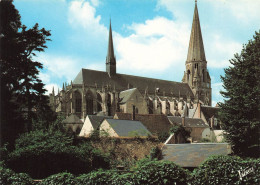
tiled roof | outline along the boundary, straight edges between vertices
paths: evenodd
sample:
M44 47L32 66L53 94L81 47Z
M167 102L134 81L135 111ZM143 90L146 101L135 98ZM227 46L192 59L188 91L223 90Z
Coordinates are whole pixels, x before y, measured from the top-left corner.
M169 132L169 131L172 126L167 117L168 116L163 115L147 114L136 114L135 116L135 120L141 121L151 133L156 134L160 133ZM118 119L128 120L131 120L132 116L132 114L128 113L116 113L115 118L117 115Z
M126 91L121 91L119 96L121 100L120 103L126 103L134 92L138 89L134 88L131 88L133 89L124 90Z
M212 116L217 117L217 112L218 114L219 107L214 107L206 106L202 105L201 107L201 111L202 111L206 119L207 120L212 117Z
M197 167L205 160L210 156L215 155L227 155L231 153L231 149L229 144L225 143L199 143L197 144L168 144L163 146L162 151L163 156L163 160L166 160L174 162L179 165L183 167Z
M143 124L139 121L126 120L110 119L106 119L106 120L117 134L122 137L127 137L142 136L146 136L151 135L151 134Z
M198 118L186 118L185 116L185 126L188 127L209 127L202 119ZM181 117L173 116L168 116L168 118L171 123L175 125L176 124L181 125L182 123L182 119Z
M110 119L113 117L111 116L100 116L92 115L88 115L89 119L91 122L94 129L97 129L104 119Z
M110 77L109 76L107 72L98 71L87 69L82 69L78 74L74 80L73 83L75 85L79 85L84 83L84 84L95 87L96 86L100 87L109 85L112 88L116 87L116 90L122 91L131 88L136 88L142 93L144 93L147 88L149 94L154 94L155 90L155 88L159 88L161 90L157 94L162 96L165 91L165 95L172 96L179 96L179 93L182 97L186 97L189 93L190 96L194 96L190 88L187 83L183 83L171 81L156 79L142 77L122 74L117 74Z
M83 121L79 119L76 115L72 114L69 116L69 117L62 121L62 123L67 124L83 124Z

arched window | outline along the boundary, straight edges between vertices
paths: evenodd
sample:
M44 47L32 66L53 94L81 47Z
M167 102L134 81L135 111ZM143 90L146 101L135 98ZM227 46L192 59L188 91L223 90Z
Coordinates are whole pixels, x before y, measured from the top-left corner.
M187 80L189 83L190 77L190 70L188 70L187 73Z
M102 110L102 98L100 94L98 92L97 95L97 112L101 112Z
M204 83L205 81L205 72L203 68L202 73L202 77Z
M86 95L86 114L89 115L93 115L93 96L91 92L92 91L88 91Z
M111 95L109 94L107 94L107 101L108 113L109 117L111 114Z
M73 94L75 95L75 111L77 112L81 112L82 108L82 98L81 94L77 91Z

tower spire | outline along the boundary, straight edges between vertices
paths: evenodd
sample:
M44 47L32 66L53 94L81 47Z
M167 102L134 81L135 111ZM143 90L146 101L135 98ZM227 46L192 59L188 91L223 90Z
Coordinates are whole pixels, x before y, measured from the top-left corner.
M116 74L116 61L114 53L113 40L112 33L111 18L110 20L109 36L108 41L108 48L106 60L106 72L108 72L109 76L111 76L115 74Z
M186 62L197 61L206 61L202 36L200 24L198 11L197 4L197 0L195 0L195 6L193 20L191 33L190 38L188 53L187 60Z

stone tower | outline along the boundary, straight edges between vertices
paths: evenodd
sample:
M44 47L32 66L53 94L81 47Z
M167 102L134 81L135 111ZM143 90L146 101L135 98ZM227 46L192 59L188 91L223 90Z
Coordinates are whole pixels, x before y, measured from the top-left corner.
M207 69L207 62L206 60L204 48L202 36L200 24L198 11L197 7L197 3L195 0L195 6L192 27L189 45L187 58L186 63L186 70L184 73L183 82L188 84L192 90L193 94L194 92L195 99L198 103L199 100L203 102L206 105L210 105L211 107L211 81L209 73Z
M116 59L114 53L113 40L112 35L111 20L110 21L109 35L108 44L108 50L106 60L106 71L110 77L116 74Z

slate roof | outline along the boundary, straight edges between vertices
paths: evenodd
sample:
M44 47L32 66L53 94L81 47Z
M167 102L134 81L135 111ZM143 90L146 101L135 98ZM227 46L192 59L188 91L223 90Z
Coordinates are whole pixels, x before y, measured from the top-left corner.
M135 88L131 89L130 89L123 91L121 91L119 97L121 99L120 103L125 103L129 100L131 96L137 89Z
M139 121L126 120L112 119L106 119L106 120L117 134L122 137L126 137L141 136L146 136L151 135L151 134L143 124Z
M188 127L209 127L202 119L198 118L186 118L185 116L185 126ZM182 119L181 117L173 116L168 116L169 121L173 124L176 125L176 124L181 125L182 123Z
M206 106L202 105L201 107L201 111L202 111L206 119L207 120L213 116L215 117L219 116L217 115L218 113L219 107L214 107Z
M73 82L74 85L80 85L84 83L86 85L95 87L96 85L99 87L105 86L109 85L112 88L116 87L116 90L122 91L131 88L136 88L142 93L144 93L147 88L149 94L154 94L155 90L155 88L159 88L160 92L156 94L161 95L165 92L165 95L172 96L179 96L179 93L182 97L186 97L189 94L193 98L193 94L190 88L187 83L183 83L171 81L157 79L142 77L123 74L118 74L118 73L110 77L109 76L107 72L93 70L87 69L81 69L77 76L76 77Z
M83 121L79 119L79 117L73 114L72 114L64 120L63 119L62 123L67 124L83 124Z
M172 126L172 125L169 121L167 117L168 116L163 115L149 114L136 114L135 116L135 120L141 121L146 128L152 133L155 134L167 132L167 134ZM115 118L117 115L118 119L125 120L131 120L132 118L132 114L128 113L121 113L117 112L115 115Z
M197 167L205 160L210 156L215 155L227 155L231 153L231 148L229 144L225 143L199 143L197 144L167 144L163 146L162 151L163 159L161 160L166 160L171 161L181 166L182 167Z
M104 119L111 119L114 117L110 116L100 116L92 115L88 115L89 119L91 122L94 129L97 129Z

